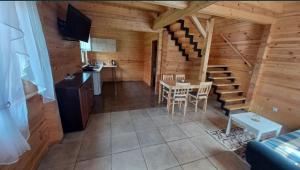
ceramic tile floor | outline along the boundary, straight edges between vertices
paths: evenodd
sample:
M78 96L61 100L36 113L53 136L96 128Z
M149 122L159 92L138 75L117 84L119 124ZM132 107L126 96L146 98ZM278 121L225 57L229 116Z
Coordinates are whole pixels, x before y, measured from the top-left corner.
M66 134L63 140L60 144L54 145L44 157L39 166L39 170L140 170L203 170L245 170L249 169L249 165L236 156L233 152L228 151L216 141L207 134L205 130L225 128L227 123L226 117L217 112L212 106L208 106L206 114L200 111L197 113L193 112L193 107L189 105L187 114L184 119L182 114L177 110L173 118L169 115L164 107L159 107L136 110L132 110L97 114L92 114L87 127L84 131Z

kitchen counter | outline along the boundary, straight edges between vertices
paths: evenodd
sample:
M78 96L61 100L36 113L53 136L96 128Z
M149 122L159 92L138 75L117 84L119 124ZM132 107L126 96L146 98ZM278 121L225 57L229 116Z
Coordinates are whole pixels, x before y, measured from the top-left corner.
M116 68L119 66L115 65L101 65L98 67L91 68L94 66L85 65L82 67L84 71L89 71L102 72L100 71L104 68ZM84 69L88 67L89 67L88 69Z

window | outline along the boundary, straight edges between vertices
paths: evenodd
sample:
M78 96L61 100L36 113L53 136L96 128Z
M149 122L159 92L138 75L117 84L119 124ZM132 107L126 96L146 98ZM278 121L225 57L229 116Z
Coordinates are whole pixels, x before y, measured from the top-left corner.
M87 51L91 51L91 47L90 38L89 38L88 42L86 42L80 41L81 56L81 60L84 65L87 65L88 64L88 60Z

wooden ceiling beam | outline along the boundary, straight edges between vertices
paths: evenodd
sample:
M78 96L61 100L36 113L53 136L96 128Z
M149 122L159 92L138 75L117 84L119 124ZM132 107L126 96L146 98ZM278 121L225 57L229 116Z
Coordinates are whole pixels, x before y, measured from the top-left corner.
M93 3L104 3L117 5L134 9L145 10L145 11L158 12L163 12L167 10L167 7L154 4L146 3L135 1L96 1Z
M279 14L282 13L283 13L283 7L284 3L279 1L240 1L241 3L250 4L248 5L260 8L274 12Z
M275 22L276 21L276 17L266 14L258 12L252 12L258 10L252 10L252 11L240 9L235 8L218 4L218 2L205 8L200 9L198 12L202 14L204 14L216 16L223 17L231 19L243 20L261 24L271 24ZM172 8L180 9L184 9L188 7L188 3L184 1L146 1L144 2L158 4L164 6ZM256 7L251 7L254 8Z
M275 22L276 20L277 19L273 16L271 16L264 14L262 14L254 12L247 11L245 10L237 9L225 6L218 5L214 5L212 6L208 6L210 7L201 10L200 12L206 14L211 15L228 18L233 19L249 21L254 23L263 24L271 24Z
M175 22L176 21L185 16L193 14L197 12L201 9L205 8L211 5L216 2L197 1L194 1L190 2L189 6L183 9L171 9L163 13L155 20L153 25L153 29L156 29L163 28L163 27Z

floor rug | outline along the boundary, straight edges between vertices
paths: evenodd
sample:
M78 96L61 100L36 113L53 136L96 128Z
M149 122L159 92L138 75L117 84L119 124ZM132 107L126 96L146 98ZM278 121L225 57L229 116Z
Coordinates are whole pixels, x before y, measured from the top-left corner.
M209 130L207 131L213 138L224 146L228 149L235 152L238 155L242 158L245 159L245 156L246 146L248 142L255 139L255 136L245 131L241 128L237 127L231 129L230 134L226 135L226 129L214 130Z

